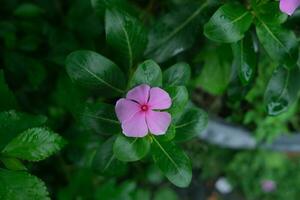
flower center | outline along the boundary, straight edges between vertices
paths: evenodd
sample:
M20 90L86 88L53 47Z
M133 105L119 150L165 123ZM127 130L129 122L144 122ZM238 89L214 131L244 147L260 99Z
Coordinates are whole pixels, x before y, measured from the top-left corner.
M141 110L143 111L147 111L148 109L148 105L145 105L145 104L141 106Z

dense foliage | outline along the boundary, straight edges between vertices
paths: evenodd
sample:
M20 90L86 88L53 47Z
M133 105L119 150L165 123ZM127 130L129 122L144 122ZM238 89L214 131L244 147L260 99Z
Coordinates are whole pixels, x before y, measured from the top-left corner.
M226 197L232 199L297 199L300 194L298 154L289 154L285 152L273 152L260 145L251 150L226 148L211 144L200 138L210 121L216 118L243 126L252 132L257 144L271 144L280 135L300 131L298 100L300 85L299 32L300 10L290 16L280 11L279 2L270 0L226 0L222 1L212 0L77 0L73 1L43 0L2 0L0 9L0 199L8 200L73 199L125 200L154 199L212 199ZM166 110L173 118L165 134L158 136L150 133L144 137L127 137L115 111L115 103L133 88L143 84L161 88L169 94L173 104ZM216 183L223 177L234 191L224 192ZM274 187L268 191L264 185L271 182Z

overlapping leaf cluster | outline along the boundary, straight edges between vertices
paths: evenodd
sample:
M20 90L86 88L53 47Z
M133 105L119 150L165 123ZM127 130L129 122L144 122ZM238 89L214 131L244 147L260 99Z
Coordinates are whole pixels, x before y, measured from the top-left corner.
M204 25L204 32L205 36L214 41L222 43L231 43L233 54L233 67L234 73L232 82L239 82L244 87L240 87L240 91L248 90L247 85L251 84L251 80L255 79L257 63L259 63L259 53L265 51L274 62L278 63L278 67L276 68L265 92L265 102L267 110L270 115L277 115L285 111L295 101L300 88L299 77L300 70L297 63L299 54L299 44L296 36L294 32L284 27L283 24L288 16L280 12L278 2L259 1L253 0L247 7L237 2L222 5L213 15L209 21Z
M227 151L197 140L190 140L202 132L207 123L207 114L190 101L192 96L195 104L211 111L210 115L219 115L233 121L242 122L256 132L257 138L269 140L283 132L299 130L298 110L295 104L300 86L298 53L299 11L291 18L279 12L279 2L268 0L227 1L205 0L138 0L93 0L57 1L41 0L37 1L3 0L0 7L0 148L0 199L47 199L51 197L62 200L67 199L177 199L174 193L164 177L177 186L186 187L191 183L192 171L201 172L201 181L209 180L202 186L211 192L214 181L220 176L228 176L246 196L262 198L258 182L272 171L271 177L295 187L294 179L286 180L295 174L298 167L287 165L289 159L274 157L257 152L246 153ZM168 112L172 114L172 122L165 136L148 135L144 138L128 138L124 136L115 114L114 103L135 86L144 83L162 88L170 94L173 104ZM281 188L271 199L286 195L292 200L299 192L288 193L289 189ZM193 199L196 193L204 190L197 185L200 178L193 176L198 192L190 192L189 188L184 191L187 198ZM65 142L55 131L68 140L68 144L62 154L45 159L61 150ZM291 107L288 112L277 117L266 117L266 115L279 115ZM266 164L272 166L264 170L264 176L260 173ZM277 174L280 159L280 170L287 173ZM274 69L273 76L268 73Z

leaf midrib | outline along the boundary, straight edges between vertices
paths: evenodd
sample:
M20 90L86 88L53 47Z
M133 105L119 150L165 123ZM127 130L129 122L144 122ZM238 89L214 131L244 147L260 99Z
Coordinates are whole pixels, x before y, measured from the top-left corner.
M289 51L290 50L286 49L285 45L280 41L281 40L277 38L266 24L267 23L265 23L259 18L257 18L259 21L271 36L284 50L289 56L291 58L292 56Z
M175 167L178 172L179 172L180 176L185 177L182 173L180 169L179 168L179 167L176 163L168 153L167 151L166 153L166 151L155 138L154 136L151 136L155 142L162 151L171 162Z
M283 96L285 92L286 89L287 91L288 84L290 77L290 71L287 72L287 77L284 82L284 86L282 91L281 91L279 96L277 96L279 97L275 99L278 101L283 97Z
M243 18L250 13L247 11L232 21L229 22L222 25L226 26L230 24L233 24L237 22ZM215 32L216 30L221 29L221 28L217 26L215 29L211 29L211 31L206 31L210 33L212 32Z
M95 74L85 67L84 67L81 65L80 65L83 69L99 81L103 84L111 88L120 93L123 93L124 91L120 89L115 87L104 80Z
M111 119L98 116L94 115L86 114L82 114L80 115L90 117L98 119L105 121L112 122L110 123L120 124L119 121Z
M122 21L119 17L120 16L116 16L120 24L122 30L125 36L125 38L127 45L128 49L129 63L129 68L131 68L133 63L133 57L132 48L130 42L128 33L125 27L123 22Z
M114 159L114 155L112 155L110 159L106 165L105 166L103 170L104 171L109 167Z
M187 25L198 15L199 15L204 8L208 5L208 1L206 1L202 6L198 8L195 12L182 23L176 28L175 28L173 32L172 32L163 39L156 45L155 45L149 53L153 52L155 49L163 44L173 37L179 32Z
M191 121L190 121L186 123L185 123L175 126L175 128L181 128L188 125L192 124L198 121L199 120L193 120Z

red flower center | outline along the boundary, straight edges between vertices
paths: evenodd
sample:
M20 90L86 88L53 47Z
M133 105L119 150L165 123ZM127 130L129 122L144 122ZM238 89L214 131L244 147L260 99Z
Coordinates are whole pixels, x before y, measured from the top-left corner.
M141 108L142 111L147 111L148 109L148 105L142 105Z

